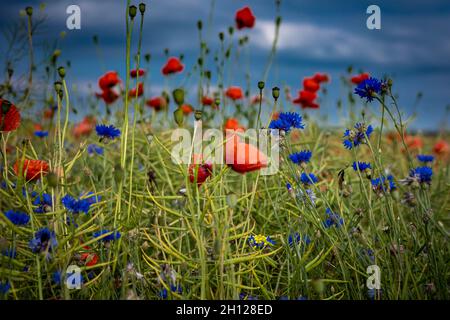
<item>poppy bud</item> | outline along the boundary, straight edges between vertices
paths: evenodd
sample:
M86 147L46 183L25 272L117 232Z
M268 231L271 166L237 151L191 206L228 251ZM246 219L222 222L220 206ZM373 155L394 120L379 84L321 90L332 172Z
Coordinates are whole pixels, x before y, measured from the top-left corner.
M199 121L200 120L202 119L202 111L200 110L196 110L194 114L195 120Z
M219 107L220 103L220 98L216 98L214 102L214 105L218 107Z
M140 3L139 6L139 10L142 15L144 14L146 7L145 3Z
M207 70L204 72L204 74L207 79L211 79L211 71Z
M179 88L178 88L173 91L173 96L175 103L179 106L181 106L184 102L184 97L185 93L183 89Z
M64 78L66 74L65 68L61 66L61 67L58 68L58 73L61 78Z
M197 28L200 30L202 30L202 25L203 27L202 23L201 19L200 21L199 19L197 23Z
M265 85L264 81L259 81L258 84L258 88L261 90L263 90L265 86Z
M151 56L148 52L146 55L145 53L144 59L145 59L147 63L149 63Z
M8 71L8 76L10 79L13 75L14 71L12 68L8 68L7 73Z
M94 35L93 38L94 45L95 43L97 45L99 41L98 38L98 36L96 35Z
M275 100L276 102L279 97L280 93L280 89L277 87L273 87L272 90L272 95Z
M2 108L2 113L5 114L8 112L12 104L8 101L6 100L2 100L1 106Z
M229 35L233 35L234 31L234 28L230 26L228 29L228 31Z
M221 32L220 31L219 36L220 41L223 41L224 39L224 34L225 33Z
M184 113L182 108L180 107L179 107L174 111L173 116L174 114L174 119L178 126L181 126L183 124L184 118Z
M27 6L29 7L26 7L25 12L26 10L27 15L31 17L33 13L33 8L31 6Z
M165 55L169 55L169 50L170 49L166 48L165 47L164 52Z
M133 5L129 7L129 15L131 19L134 19L135 15L136 17L137 11L137 7Z
M278 16L276 19L276 24L278 27L281 23L281 19L282 20L281 16Z
M198 58L198 65L201 66L203 65L203 59L202 58Z
M56 92L62 91L62 83L60 81L56 81L54 84L54 88Z
M55 172L51 172L45 177L47 178L47 182L50 187L55 188L58 184L58 179L57 174L53 173Z

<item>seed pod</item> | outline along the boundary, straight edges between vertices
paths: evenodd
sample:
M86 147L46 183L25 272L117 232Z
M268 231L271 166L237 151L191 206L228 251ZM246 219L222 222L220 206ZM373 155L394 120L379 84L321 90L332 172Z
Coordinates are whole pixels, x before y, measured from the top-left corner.
M145 13L146 6L145 3L140 3L139 6L139 10L142 15Z
M272 91L272 95L276 102L278 100L280 93L280 89L277 87L273 87Z
M197 120L198 121L202 119L202 111L200 110L195 110L194 114L195 120Z
M133 5L132 4L129 8L129 15L131 19L134 19L135 15L136 17L137 11L137 7Z
M33 8L31 6L27 6L29 7L26 7L25 12L26 10L27 15L31 17L33 13Z
M198 20L197 24L197 28L200 30L202 30L203 25L201 20Z
M58 68L58 73L61 78L64 78L66 74L65 68L61 66L61 67Z
M224 39L224 34L225 33L221 32L220 31L219 36L220 41L223 41Z
M265 86L265 85L264 81L259 81L258 84L258 88L261 90L263 90Z

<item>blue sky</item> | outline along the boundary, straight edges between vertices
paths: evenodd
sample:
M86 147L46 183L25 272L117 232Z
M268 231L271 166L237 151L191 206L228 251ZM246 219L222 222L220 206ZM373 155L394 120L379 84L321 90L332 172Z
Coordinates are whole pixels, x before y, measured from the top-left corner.
M418 92L423 92L423 99L417 107L418 119L411 125L419 129L434 129L440 124L447 122L446 107L450 102L450 2L442 0L426 1L411 0L381 1L348 0L338 1L314 0L283 0L281 4L282 25L277 56L267 82L268 87L285 84L290 86L294 96L301 85L302 78L318 71L329 73L334 81L328 86L329 96L319 112L329 114L331 124L336 116L335 100L343 93L339 78L350 64L357 70L365 70L378 77L388 74L395 79L395 87L406 115L411 113ZM152 94L159 94L164 82L159 72L165 60L163 50L168 47L173 55L185 54L186 70L190 70L198 56L199 48L196 21L203 19L212 52L218 47L218 31L225 31L229 25L234 25L235 10L247 5L251 7L257 19L254 29L238 32L250 36L249 50L241 56L241 62L248 61L252 84L256 85L261 76L269 53L274 31L275 0L214 0L213 23L208 23L211 10L211 0L148 0L144 26L143 51L153 54L150 66L151 88ZM36 36L37 50L58 37L61 31L66 31L66 36L59 45L62 51L61 61L70 60L72 65L68 82L77 85L81 93L88 93L87 87L90 82L95 89L99 75L108 70L117 70L123 76L125 72L125 29L124 20L125 0L64 0L60 1L48 0L45 11L47 22ZM19 19L19 10L28 5L38 6L41 2L17 0L8 5L3 4L0 13L0 28L3 30ZM66 6L77 3L81 9L81 30L70 31L65 28ZM377 4L381 9L382 30L368 30L366 26L366 8L371 4ZM243 85L245 67L236 64L233 79L229 84ZM102 58L100 62L91 38L99 34ZM171 80L173 85L180 84L184 76L177 76ZM26 58L18 68L27 66ZM190 85L195 86L197 81L193 78ZM0 48L4 60L4 48Z

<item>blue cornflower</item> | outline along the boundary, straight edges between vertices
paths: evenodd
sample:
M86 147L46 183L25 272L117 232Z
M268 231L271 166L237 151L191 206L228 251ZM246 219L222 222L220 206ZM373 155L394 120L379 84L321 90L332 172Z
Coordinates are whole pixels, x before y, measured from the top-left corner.
M294 163L297 164L299 164L308 163L310 160L312 156L312 152L308 150L304 150L299 152L289 155L290 160Z
M172 284L170 286L171 291L175 293L182 294L182 286L180 285L177 286ZM168 292L166 288L163 288L159 293L159 297L163 299L166 299L168 296Z
M34 210L35 213L45 213L51 211L52 205L52 197L50 194L44 193L40 196L35 194L35 198L33 201L33 205L38 206Z
M280 113L279 118L275 120L272 120L268 127L271 129L276 129L285 131L287 134L292 128L303 129L304 129L304 125L302 122L302 117L300 114L292 112L289 112L285 113Z
M352 168L353 166L354 171L365 171L367 169L371 169L371 164L369 163L361 162L357 161L359 162L353 162Z
M344 222L343 218L338 214L333 212L330 208L327 208L326 210L327 218L323 223L325 228L329 228L333 226L333 225L337 227L336 228L340 227Z
M62 280L62 275L60 271L55 271L52 275L52 280L54 284L59 285L61 284Z
M2 250L1 254L4 256L9 257L7 258L15 259L17 257L17 253L15 249L4 249L6 250Z
M297 232L294 234L290 234L288 237L288 242L289 246L294 246L292 245L297 244L304 243L305 245L309 245L311 243L311 239L306 235L305 234L302 238L301 235Z
M120 130L116 128L112 125L106 126L108 125L96 125L96 129L97 135L101 137L101 139L105 138L113 140L115 138L120 136Z
M307 173L302 173L300 177L300 181L305 185L317 183L318 181L317 177L312 173L306 174Z
M0 281L0 294L5 295L8 293L11 287L10 283L8 281L2 282L4 281Z
M35 131L34 134L36 136L41 138L49 136L48 135L48 131L43 131L37 130L39 131Z
M432 155L417 155L417 159L421 162L426 163L435 161L434 160L434 156Z
M384 176L374 179L371 180L372 187L376 192L380 194L383 192L388 191L392 191L396 189L396 187L393 176L389 174L390 175Z
M258 297L257 296L253 296L246 293L240 293L239 298L241 300L258 300Z
M432 179L433 172L431 167L425 166L421 167L418 167L414 169L412 169L410 173L410 177L417 178L417 180L421 183L425 183L430 184Z
M29 242L29 246L35 254L36 253L50 251L57 246L56 236L54 231L51 231L47 228L45 227L40 229L35 233L35 237Z
M6 212L5 215L14 225L27 225L30 219L29 215L23 212L11 210L10 210Z
M89 192L84 198L78 199L78 200L73 197L69 195L64 196L61 201L65 208L70 212L74 214L79 214L77 213L83 212L86 214L88 214L91 205L95 203L100 200L100 196L93 196L93 192Z
M343 145L349 150L361 144L365 144L366 142L366 137L367 135L368 140L373 132L373 127L369 124L366 128L366 125L362 123L356 123L353 130L347 129L344 133L344 138Z
M89 155L91 155L95 154L102 155L104 154L104 149L101 147L95 144L90 144L89 146L88 144L87 151Z
M292 187L290 183L286 183L286 187L288 191L291 191L292 189Z
M100 241L107 242L119 239L121 236L120 232L116 231L111 232L111 231L104 229L106 230L101 230L97 232L94 233L93 237L96 238L103 237L97 241ZM107 234L109 235L105 236L102 236L106 234ZM107 233L112 233L110 234Z
M362 98L366 98L367 100L365 101L369 102L373 101L374 97L381 92L384 83L379 80L375 78L371 77L371 78L365 80L358 85L355 89L354 93L359 95Z

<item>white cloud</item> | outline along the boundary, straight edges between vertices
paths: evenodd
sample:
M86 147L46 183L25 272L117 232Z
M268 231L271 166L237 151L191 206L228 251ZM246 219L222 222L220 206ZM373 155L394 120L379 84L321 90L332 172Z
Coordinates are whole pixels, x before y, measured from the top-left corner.
M412 39L403 37L399 34L390 39L383 37L378 37L368 34L358 34L341 29L315 25L310 23L302 23L286 22L281 25L278 44L279 51L289 51L294 52L303 57L329 61L331 60L346 61L351 60L362 61L361 60L382 64L391 64L395 63L403 65L413 64L419 62L425 62L436 61L436 55L430 55L429 47L420 45ZM255 27L255 33L251 42L258 47L269 50L273 42L275 31L275 26L273 21L269 21L259 20ZM445 55L449 53L446 47L441 43L435 54Z

